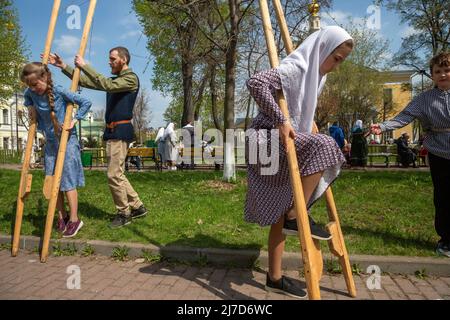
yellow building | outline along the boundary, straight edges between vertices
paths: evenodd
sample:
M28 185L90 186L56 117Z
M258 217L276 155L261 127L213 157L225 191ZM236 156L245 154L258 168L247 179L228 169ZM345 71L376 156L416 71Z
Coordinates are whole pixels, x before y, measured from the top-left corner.
M394 71L386 72L385 74L387 81L383 85L384 97L382 105L377 107L381 121L389 120L393 118L401 112L409 103L412 99L412 76L414 75L415 71L406 70L408 71ZM414 122L404 127L385 134L385 141L391 138L396 139L404 132L408 133L412 142L418 140L419 136L419 126Z

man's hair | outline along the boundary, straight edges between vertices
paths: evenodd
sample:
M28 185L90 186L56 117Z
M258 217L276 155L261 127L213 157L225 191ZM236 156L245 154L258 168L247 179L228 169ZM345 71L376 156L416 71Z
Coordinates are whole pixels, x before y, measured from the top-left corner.
M116 48L112 48L109 52L110 53L114 51L117 51L120 58L125 59L126 59L127 63L127 65L129 65L131 60L131 57L128 49L124 47L114 47Z
M430 61L430 68L431 76L433 73L433 67L436 65L440 67L449 67L450 65L450 52L442 52L434 56Z

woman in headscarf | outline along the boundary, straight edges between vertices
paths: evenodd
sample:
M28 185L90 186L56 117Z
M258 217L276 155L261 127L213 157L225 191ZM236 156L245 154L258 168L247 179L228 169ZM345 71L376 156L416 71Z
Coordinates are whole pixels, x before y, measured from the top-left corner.
M161 127L158 131L155 141L155 142L157 145L157 151L159 158L161 162L161 168L162 168L166 165L165 150L165 142L163 138L164 137L165 129L164 127Z
M167 127L165 131L163 136L165 143L165 157L168 164L168 169L171 170L176 170L176 162L178 158L177 137L174 129L175 127L174 123L170 123Z
M354 166L363 166L363 167L367 165L368 147L367 139L366 138L370 133L368 130L364 130L362 120L357 120L351 132L351 165Z
M319 134L311 134L318 97L325 83L326 75L337 67L350 53L353 47L353 41L350 35L340 27L333 26L324 28L310 35L293 53L283 60L278 68L258 73L246 82L251 94L259 106L259 113L252 123L253 134L249 135L247 150L248 174L248 190L245 207L245 220L263 226L271 226L268 243L269 269L266 280L266 290L277 292L296 297L304 297L307 293L296 283L282 275L282 257L285 241L285 234L297 234L296 214L293 208L293 194L289 176L289 172L285 146L288 139L294 139L305 198L308 210L337 177L345 160L341 151L332 137ZM270 175L263 171L265 166L260 162L251 160L258 147L278 152L279 158L278 170ZM310 217L312 238L326 240L331 238L330 234L318 227ZM289 108L290 119L286 119L276 101L276 96L281 90L284 94ZM281 139L271 137L271 129L279 129Z

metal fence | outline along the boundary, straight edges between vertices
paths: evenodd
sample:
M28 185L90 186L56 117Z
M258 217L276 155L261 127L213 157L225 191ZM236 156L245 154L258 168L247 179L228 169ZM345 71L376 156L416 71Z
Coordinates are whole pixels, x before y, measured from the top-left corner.
M20 151L14 150L10 150L0 149L0 163L3 164L20 164L21 162L23 151L19 150Z

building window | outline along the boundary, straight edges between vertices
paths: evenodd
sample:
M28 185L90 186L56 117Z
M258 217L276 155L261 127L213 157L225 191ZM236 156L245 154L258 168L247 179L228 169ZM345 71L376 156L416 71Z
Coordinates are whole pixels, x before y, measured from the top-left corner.
M3 148L4 150L8 150L9 148L9 137L4 137L3 140Z
M8 125L9 123L9 113L7 109L4 109L3 112L3 124Z
M17 119L17 124L20 126L24 126L24 113L21 109L20 111L19 109Z
M391 88L385 88L383 91L383 104L382 117L382 121L386 121L387 118L390 112L392 112L393 108L393 89Z

